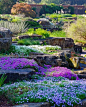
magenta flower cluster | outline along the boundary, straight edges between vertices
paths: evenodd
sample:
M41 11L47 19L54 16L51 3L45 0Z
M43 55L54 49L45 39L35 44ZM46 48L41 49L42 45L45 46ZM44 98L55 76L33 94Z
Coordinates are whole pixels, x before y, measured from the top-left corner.
M8 70L11 69L20 69L28 67L34 67L36 70L37 71L36 74L45 75L43 76L48 76L59 77L60 76L71 79L79 79L77 75L72 72L71 70L64 67L58 67L60 66L56 67L52 67L49 65L44 65L44 67L39 66L33 59L31 60L29 60L25 58L13 58L7 57L4 57L0 58L0 69Z
M13 58L7 57L3 57L1 58L0 59L0 69L8 70L11 69L21 69L27 67L28 67L31 66L29 67L38 66L38 64L33 60L29 60L25 58Z
M77 75L75 74L69 69L65 67L58 67L60 66L56 67L50 68L46 71L48 72L47 75L48 76L58 77L61 76L66 78L73 79L71 78L79 79Z

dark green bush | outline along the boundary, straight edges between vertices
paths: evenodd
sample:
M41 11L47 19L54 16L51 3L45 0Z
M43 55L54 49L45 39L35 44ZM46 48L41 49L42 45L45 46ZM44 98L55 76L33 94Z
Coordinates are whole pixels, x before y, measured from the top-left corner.
M28 28L33 27L41 27L41 26L38 22L34 21L25 21L25 22L28 26Z

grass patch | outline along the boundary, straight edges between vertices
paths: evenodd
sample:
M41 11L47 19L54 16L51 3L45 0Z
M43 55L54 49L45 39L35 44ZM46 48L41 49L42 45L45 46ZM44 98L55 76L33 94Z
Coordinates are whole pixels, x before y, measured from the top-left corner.
M66 37L66 33L63 31L55 31L51 33L50 36L51 37Z
M25 46L30 45L40 45L40 41L31 39L22 39L17 42L19 45L27 45Z
M86 51L86 47L83 47L83 50Z
M78 42L84 44L86 43L86 40L76 40L73 42Z

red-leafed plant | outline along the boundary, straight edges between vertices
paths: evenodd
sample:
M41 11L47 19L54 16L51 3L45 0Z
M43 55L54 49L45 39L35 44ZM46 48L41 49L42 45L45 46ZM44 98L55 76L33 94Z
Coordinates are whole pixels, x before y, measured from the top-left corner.
M23 14L27 17L35 17L36 15L35 11L33 11L31 6L26 3L18 3L14 5L13 6L11 10L11 13L14 14Z

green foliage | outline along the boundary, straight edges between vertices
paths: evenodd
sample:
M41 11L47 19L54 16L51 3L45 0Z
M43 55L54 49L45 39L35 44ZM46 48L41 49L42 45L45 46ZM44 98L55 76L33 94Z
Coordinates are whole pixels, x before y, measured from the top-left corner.
M75 22L77 23L72 23L69 27L67 31L67 35L68 37L72 37L73 39L77 40L77 38L81 40L83 39L86 40L86 18L82 18L84 19L79 19Z
M11 13L11 9L14 4L15 4L17 0L0 0L0 13L3 14L7 14Z
M70 14L74 14L74 7L70 6L69 5L68 10L70 10Z
M41 0L41 3L45 4L49 4L54 3L58 5L60 4L69 5L67 4L73 5L78 4L76 5L81 5L86 4L86 0Z
M13 39L12 38L12 42L20 40L17 38Z
M27 29L27 24L26 26L25 22L21 21L23 22L14 23L6 21L0 21L0 27L4 27L11 30L13 32L11 33L17 34L18 33L22 33L26 31Z
M58 18L58 15L56 14L51 14L50 13L49 18Z
M46 16L48 16L50 18L63 18L68 17L72 17L72 15L70 14L59 14L53 13L55 14L46 14Z
M72 14L72 17L77 17L77 15L76 14Z
M59 48L57 47L46 47L45 51L46 49L46 51L51 50L59 50Z
M77 18L80 19L84 18L85 17L81 15L77 15Z
M33 27L41 27L41 26L38 22L34 21L25 21L26 25L27 23L28 28Z
M16 21L16 23L22 21L18 18L15 18L10 21L15 23Z
M34 28L29 28L27 32L26 30L26 34L30 35L35 34L35 32Z
M86 47L83 47L83 50L86 51ZM85 54L85 56L86 56L86 55Z
M35 30L32 28L28 29L28 31L26 33L30 35L35 34L42 35L42 39L43 38L49 37L50 33L49 31L39 28Z
M3 50L0 51L0 54L5 54L3 55L10 54L11 52L14 53L16 52L15 47L16 46L10 46L10 47L7 51L3 49Z
M48 5L44 5L40 11L40 15L44 14L48 14L46 13L51 14L57 11L58 12L59 10L60 12L63 7L61 6L59 6L52 4Z
M40 45L40 42L38 40L26 39L22 39L17 42L17 43L21 45Z
M63 31L53 31L50 35L50 37L66 37L66 33L62 30Z
M2 86L7 77L7 76L4 75L6 74L3 74L0 79L0 88Z
M35 30L35 33L39 35L42 35L43 38L45 38L49 37L50 33L49 31L39 28Z

